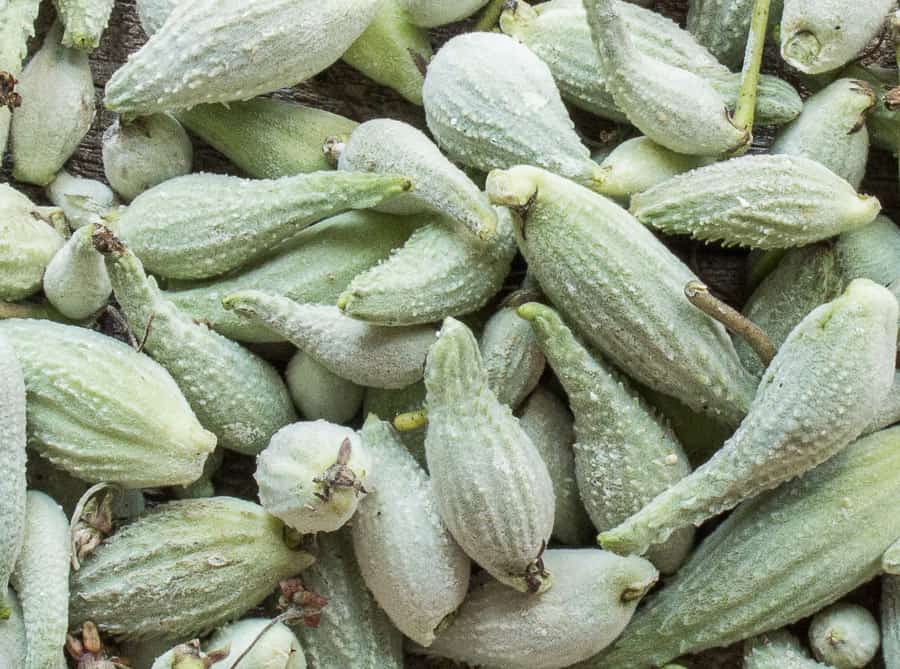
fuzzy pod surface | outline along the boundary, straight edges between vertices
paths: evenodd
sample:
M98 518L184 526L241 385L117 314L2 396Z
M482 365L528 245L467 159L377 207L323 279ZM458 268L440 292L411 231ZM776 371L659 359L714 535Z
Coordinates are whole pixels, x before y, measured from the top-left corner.
M871 612L859 605L846 602L839 602L816 614L812 619L809 631L810 644L817 659L837 669L862 669L877 655L881 642L880 626Z
M408 14L413 23L422 27L431 28L455 22L471 16L486 4L489 0L457 0L453 2L446 2L446 0L398 0L399 4Z
M115 0L54 0L54 4L65 29L62 38L62 44L67 47L75 48L89 52L99 46L101 38L108 24Z
M148 37L153 35L160 29L174 9L178 5L181 0L136 0L136 7L140 23Z
M5 593L12 572L24 540L26 510L26 392L23 374L14 350L4 335L0 335L0 486L2 490L0 494L0 593ZM0 600L0 629L7 623L2 620L12 603Z
M49 200L63 211L67 222L72 229L77 229L91 223L101 222L105 216L109 215L118 203L115 193L104 183L91 179L74 176L62 169L46 189L46 194Z
M739 69L743 63L750 29L754 0L689 0L689 8L687 18L687 30L721 62L732 69ZM776 23L781 15L783 0L774 0L769 9L769 24Z
M75 320L86 319L106 305L112 292L112 287L103 257L95 250L92 237L96 227L92 223L76 230L63 247L53 256L44 273L43 288L48 301L66 317Z
M833 669L812 659L797 637L786 630L778 630L755 637L744 642L743 650L744 654L744 669Z
M545 369L545 358L529 324L519 317L514 308L501 308L486 323L480 338L479 345L490 386L498 400L514 409L535 389Z
M306 669L307 666L301 645L293 631L281 622L267 629L252 650L236 665L241 669ZM236 664L238 658L271 622L265 618L247 618L218 629L205 643L208 652L228 648L229 652L227 657L211 665L210 669L232 669Z
M858 278L867 278L882 285L889 285L900 277L900 228L887 216L879 215L870 225L842 234L837 240L835 250L841 273L846 282Z
M364 387L342 378L335 374L302 351L297 351L289 362L285 372L285 379L292 398L297 409L306 420L324 420L335 423L346 423L356 416L362 404L365 391Z
M7 0L4 6L2 17L0 21L0 71L6 72L17 78L21 73L23 62L27 54L28 41L35 33L35 23L41 4L40 0ZM11 119L11 112L5 105L0 107L0 154L5 154Z

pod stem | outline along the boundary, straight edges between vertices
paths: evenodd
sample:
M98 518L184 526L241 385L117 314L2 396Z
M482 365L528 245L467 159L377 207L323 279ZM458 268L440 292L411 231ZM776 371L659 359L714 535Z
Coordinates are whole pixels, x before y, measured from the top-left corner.
M497 25L502 12L506 9L514 9L516 4L515 0L491 0L486 6L478 20L473 27L473 31L478 32L488 32L494 29Z
M770 0L755 0L753 8L748 41L745 53L740 90L733 121L736 127L752 133L756 107L758 86L767 30L770 5ZM749 141L740 150L744 151L750 145Z
M706 314L723 324L727 329L745 339L763 363L768 366L774 357L777 349L762 329L737 311L711 294L707 286L698 281L691 281L684 287L684 294L691 303Z

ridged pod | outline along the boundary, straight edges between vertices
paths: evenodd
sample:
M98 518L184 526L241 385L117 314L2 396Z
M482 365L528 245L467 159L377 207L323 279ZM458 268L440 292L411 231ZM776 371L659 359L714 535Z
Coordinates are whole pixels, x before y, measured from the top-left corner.
M102 35L106 28L114 5L115 0L54 0L58 15L64 26L65 30L61 41L64 46L83 50L89 52L99 46Z
M835 248L836 254L844 280L848 281L857 278L867 278L882 285L888 285L900 277L900 230L892 220L886 216L880 215L872 223L864 227L843 234L838 238Z
M27 646L23 613L16 594L10 587L3 591L6 604L7 616L5 620L0 621L0 666L9 667L25 667Z
M545 358L529 324L518 317L514 308L507 307L499 310L488 320L480 337L479 345L483 362L491 389L499 401L515 410L536 387L545 369Z
M44 292L49 302L66 317L75 320L86 319L106 305L112 292L112 287L103 257L95 250L92 237L97 226L90 224L78 229L60 250L53 256L44 273L43 282Z
M250 9L242 0L195 0L178 4L158 32L115 73L106 86L106 107L122 114L140 115L191 108L196 104L243 100L306 80L334 63L362 33L374 17L379 4L376 0L331 0L325 4L312 0L264 0L254 2Z
M758 636L744 642L744 648L743 665L744 669L832 669L813 660L797 637L787 630L783 629Z
M105 184L99 181L71 175L62 169L47 187L45 192L48 198L53 204L62 209L70 228L76 229L89 224L101 222L118 203L115 193Z
M0 593L5 593L8 582L23 542L25 527L26 503L26 401L26 392L23 374L13 349L4 336L0 334L0 489L0 588ZM6 623L3 619L11 603L0 599L0 632Z
M281 622L268 629L238 665L239 669L306 669L306 663L301 645L293 631ZM223 649L229 649L228 657L213 664L209 669L232 669L240 656L271 622L265 618L247 618L219 629L204 644L208 652Z
M840 233L864 226L875 219L882 206L874 196L859 195L850 184L817 162L801 156L777 155L748 155L700 168L676 177L632 198L631 211L641 222L668 234L685 234L704 241L766 249L800 246L826 239Z
M859 436L870 423L893 384L897 337L897 301L889 291L863 278L853 281L840 297L813 310L793 329L764 374L754 402L737 431L707 463L665 491L622 524L598 537L604 547L619 552L643 552L652 544L666 540L675 529L699 524L743 501L806 472L835 455Z
M180 0L136 0L136 7L140 23L145 32L148 37L156 33L162 26L168 17L179 3Z
M472 15L488 2L488 0L456 0L452 3L445 0L398 0L399 4L409 15L411 21L416 25L426 28L431 28L462 20Z
M541 593L551 587L552 575L543 569L541 556L552 532L555 498L548 470L539 453L507 406L500 403L490 389L476 341L470 330L457 320L447 318L427 358L425 372L429 423L426 439L426 458L441 517L463 550L497 580L521 592ZM476 450L470 444L480 444Z
M335 374L302 351L297 351L289 362L285 372L285 379L292 398L297 409L306 420L324 420L339 424L348 422L356 415L362 405L365 389Z
M692 306L684 296L684 286L697 277L654 236L621 208L599 195L540 169L523 166L489 175L487 192L495 203L527 208L523 216L515 217L519 246L540 286L565 319L594 347L636 380L680 399L698 411L706 411L736 425L749 407L755 388L754 380L742 367L723 327Z
M374 388L367 388L363 406L363 415L374 414L392 423L398 415L421 410L425 403L426 397L426 391L424 380L403 389L393 390ZM407 449L423 470L427 471L427 463L425 455L425 441L427 430L427 425L402 431L398 435Z
M17 78L21 72L23 62L27 54L27 42L35 34L35 23L41 4L40 0L8 0L0 12L0 71ZM5 154L12 112L4 105L0 105L0 155Z
M882 634L882 653L886 669L898 669L900 665L900 576L883 576L882 581L881 614Z
M740 68L743 62L749 33L754 0L690 0L687 18L687 30L721 62L730 68ZM782 0L773 0L769 9L769 23L775 23L780 17L783 4Z
M837 669L862 669L874 658L880 646L881 638L879 626L874 616L864 607L846 602L839 602L817 613L812 619L809 631L810 644L817 659Z
M117 340L86 329L39 320L14 320L0 321L0 335L5 335L13 346L24 373L28 398L27 407L28 444L36 452L77 477L91 482L110 481L134 488L190 483L200 475L205 460L216 444L215 436L203 429L170 375L154 361Z
M352 524L353 546L360 570L367 587L398 629L422 646L429 646L435 638L435 632L466 598L471 562L456 543L440 519L430 480L387 423L370 414L359 434L373 462L373 473L369 481L375 488L361 503ZM422 559L427 556L427 568L423 568Z

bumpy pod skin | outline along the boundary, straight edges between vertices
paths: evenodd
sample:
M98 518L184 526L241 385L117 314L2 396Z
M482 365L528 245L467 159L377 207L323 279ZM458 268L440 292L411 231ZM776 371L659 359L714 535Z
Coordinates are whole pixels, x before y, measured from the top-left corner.
M900 277L900 228L889 218L880 214L874 222L862 228L842 234L837 241L835 249L840 268L846 282L858 278L867 278L882 285L888 285Z
M253 648L241 661L239 665L240 669L306 669L306 663L301 645L293 631L281 622L267 630ZM226 658L211 665L210 669L232 669L238 658L270 623L269 619L257 618L247 618L219 629L204 643L208 652L229 648L229 653Z
M897 337L897 299L886 289L863 278L852 282L841 296L809 313L791 332L762 377L757 395L743 423L723 447L703 466L662 493L618 527L599 536L603 546L617 552L644 552L650 544L666 540L673 530L693 524L697 525L749 498L800 475L833 456L865 431L893 384Z
M0 334L0 485L2 489L0 496L0 593L5 593L8 582L23 542L26 510L26 457L25 453L26 437L26 392L23 374L12 346L4 336ZM8 613L4 601L0 598L0 631L6 623L2 620L4 611Z
M580 669L649 669L684 654L725 645L779 628L811 615L879 574L882 555L894 537L900 535L900 513L884 513L896 500L896 491L900 481L900 427L867 436L801 478L743 504L706 538L667 586L648 600L613 647Z
M46 220L45 213L25 196L6 184L0 184L0 270L0 299L17 300L30 296L40 289L44 270L54 255L63 245L65 240Z
M556 574L554 588L539 597L510 592L499 583L488 581L475 587L448 628L439 634L429 652L472 664L505 667L509 669L561 669L592 656L610 644L626 627L642 597L657 580L657 572L648 561L633 557L623 558L597 549L550 549L545 554L546 566Z
M707 411L736 426L745 413L755 392L755 380L741 367L725 328L692 306L684 296L684 286L697 277L655 237L620 207L586 189L537 168L522 166L504 172L496 171L488 177L488 192L494 203L528 208L515 219L519 246L541 288L566 319L596 349L638 381L680 399L697 411Z
M179 3L180 0L136 0L136 6L139 19L141 25L148 37L156 33L162 26L168 17Z
M481 335L479 345L490 388L500 402L514 409L535 389L545 369L545 358L530 326L519 317L514 308L504 308L497 311L487 322Z
M358 275L386 260L394 249L402 246L419 225L418 217L395 217L368 211L353 211L322 221L298 234L291 248L272 258L265 260L238 273L216 280L185 286L162 294L177 307L197 320L208 324L218 332L235 340L250 342L274 342L284 340L262 323L247 319L223 307L222 298L239 290L255 289L284 296L299 303L334 304L346 286Z
M880 646L881 638L878 622L870 612L861 606L845 602L840 602L820 611L812 619L809 631L810 644L817 659L837 669L862 669L874 658Z
M7 0L0 12L0 70L17 78L21 72L23 62L27 54L27 42L35 34L35 23L41 4L40 0ZM0 107L0 155L5 154L11 118L10 109L4 105Z
M367 388L363 406L363 415L373 414L391 422L400 414L421 410L425 403L426 397L425 382L421 381L406 388L397 390L391 390L376 388ZM425 455L425 439L428 425L398 433L400 439L418 464L427 472L427 463Z
M149 271L167 277L181 279L199 279L220 275L271 254L296 240L298 233L313 223L351 209L366 209L409 189L412 185L405 177L336 172L330 171L269 180L253 180L224 175L200 173L176 178L159 185L138 197L118 220L117 229L123 240L139 255Z
M96 227L89 224L78 229L66 243L54 256L47 266L43 279L44 292L50 303L66 317L75 320L86 319L104 306L112 293L112 287L103 257L94 248L92 237Z
M530 50L509 37L488 33L470 33L454 37L442 47L428 67L423 92L426 121L437 142L453 161L484 172L521 164L533 164L587 185L592 184L597 166L590 158L588 149L581 143L547 66Z
M285 378L291 396L297 409L306 420L324 420L339 424L348 422L356 415L362 405L365 388L340 377L329 370L303 351L297 351L291 359L286 369Z
M595 529L582 503L577 484L573 446L575 439L572 415L563 402L544 388L538 386L522 406L519 419L520 425L539 452L546 465L552 481L556 503L554 516L553 537L570 546L589 545L595 535Z
M715 56L720 62L733 69L739 69L743 62L749 33L753 6L753 0L690 0L687 18L687 27L691 34ZM770 7L769 24L776 22L780 17L783 4L782 0L773 0Z
M27 646L26 640L24 619L22 610L15 592L11 588L7 588L3 591L5 597L7 616L0 624L0 666L9 667L25 667Z
M426 219L426 223L412 234L403 247L394 251L389 258L355 277L338 299L338 306L351 317L388 326L417 325L439 321L448 316L462 316L480 309L501 290L516 252L515 236L509 212L502 208L495 208L497 213L496 239L488 244L472 244L454 231L450 223L437 216Z
M582 501L596 529L601 531L612 528L638 511L648 502L689 474L691 467L683 450L672 431L622 377L591 354L575 337L554 310L532 302L519 308L519 314L530 322L550 364L566 391L575 420L574 427L576 439L574 446L575 474ZM651 552L649 557L663 573L673 573L685 559L693 544L693 531L689 528L674 535L668 541Z
M73 230L89 224L101 222L104 216L110 212L118 203L115 193L104 183L91 179L74 176L62 169L46 189L46 194L49 200L64 212L68 224Z
M805 102L803 111L797 119L780 130L771 149L771 153L804 156L820 163L858 189L865 174L869 150L869 137L866 125L866 113L876 102L874 90L864 81L843 78L836 81L812 96Z
M332 532L344 525L356 511L359 500L366 494L365 481L372 468L369 455L359 437L352 429L319 420L292 424L278 431L273 437L269 445L258 457L255 478L258 484L261 503L271 513L301 533ZM337 485L330 482L329 474L336 466L342 468L350 482L358 485ZM341 458L344 442L349 443L349 457Z
M344 529L338 532L319 535L317 539L319 550L317 564L302 576L305 586L327 599L328 603L322 611L320 625L316 628L303 627L298 630L309 669L344 669L348 667L360 667L384 669L402 669L404 665L402 636L392 625L386 614L378 607L367 590L353 553L353 546L348 531Z
M361 34L374 17L379 4L376 0L332 0L324 4L311 0L266 0L254 2L251 9L241 1L196 0L178 3L158 32L113 75L106 87L106 107L121 114L140 115L191 108L196 104L243 100L306 80L334 63Z
M72 574L69 606L71 626L89 620L114 637L137 640L165 637L191 638L233 619L259 603L274 590L279 580L295 575L313 563L315 559L306 552L291 549L286 543L284 525L255 503L228 497L216 497L205 499L177 501L159 506L119 530L82 563L80 570Z
M95 112L95 93L87 54L81 51L66 48L60 45L61 29L57 23L46 36L42 47L23 70L17 87L22 103L13 117L10 133L14 177L20 181L43 186L49 184L75 150L90 128Z
M25 533L21 552L10 580L19 598L23 616L27 645L26 659L22 669L58 669L66 666L63 650L68 628L69 573L70 565L70 542L69 523L63 511L56 502L42 492L28 491L26 500Z
M430 480L403 445L388 423L370 415L359 434L373 462L373 475L369 479L375 489L360 504L352 525L353 546L360 570L367 587L398 629L422 646L429 646L435 638L435 630L456 610L466 597L471 566L469 559L456 543L440 519ZM427 567L423 568L422 556L427 556Z
M189 137L178 121L168 114L161 113L138 118L126 123L119 118L104 132L102 150L104 173L111 186L128 203L145 191L167 180L190 174L193 162L193 148Z
M752 638L744 642L744 669L832 669L821 664L811 659L799 640L793 634L786 630L779 630Z
M765 249L803 246L870 223L879 213L881 205L875 197L858 194L850 184L819 163L806 157L785 155L747 155L687 172L632 198L631 211L641 222L668 234L686 234L700 240Z
M90 482L110 481L132 488L187 484L199 477L205 460L216 444L215 436L203 429L170 375L154 361L118 341L89 330L42 320L14 320L0 321L0 333L9 337L24 373L28 397L27 408L28 443L37 453L79 478Z
M900 576L883 576L882 581L881 614L882 634L882 653L886 669L898 669L900 665Z
M872 0L863 4L856 3L851 0L784 0L780 35L782 56L788 64L806 74L816 74L834 70L856 58L869 42L881 30L886 16L894 4L893 0Z
M67 47L79 49L89 52L99 46L102 35L106 28L114 5L115 0L54 0L58 15L64 26L65 30L62 39L62 44Z
M462 549L498 581L521 592L542 592L550 588L553 576L542 568L541 555L552 531L555 498L549 472L539 453L507 406L500 403L490 389L475 338L466 326L448 317L428 355L425 372L429 423L426 439L426 455L433 488L441 517Z
M450 162L423 132L405 123L390 119L376 119L362 124L354 130L340 153L338 164L340 170L350 172L371 172L381 174L401 174L414 176L415 183L410 193L397 197L379 206L379 210L397 214L409 214L420 213L424 210L442 213L457 225L462 233L474 237L473 241L491 242L496 236L497 214L485 196L463 171Z

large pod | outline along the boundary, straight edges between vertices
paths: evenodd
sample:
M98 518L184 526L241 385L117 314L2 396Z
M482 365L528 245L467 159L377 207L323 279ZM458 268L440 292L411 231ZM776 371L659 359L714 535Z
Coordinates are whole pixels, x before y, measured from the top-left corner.
M4 335L0 334L0 593L5 593L7 585L23 543L25 528L26 504L26 395L24 377L13 348ZM0 598L0 620L7 605Z
M514 308L507 307L500 309L489 318L480 337L479 345L490 386L499 401L508 405L515 410L536 387L545 369L545 358L529 324L519 317Z
M731 68L740 68L743 63L750 29L754 0L689 0L689 8L687 18L687 30L721 62ZM773 23L781 16L782 0L772 0L769 10L769 22Z

